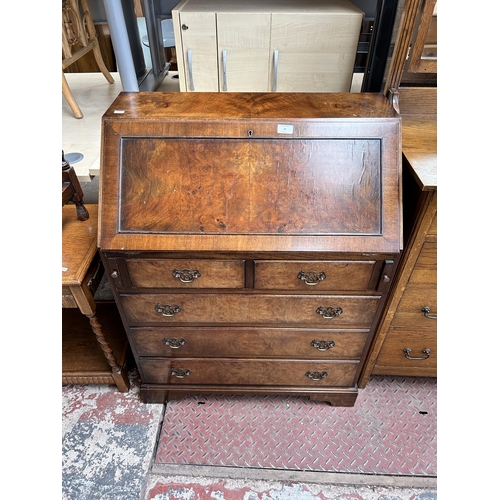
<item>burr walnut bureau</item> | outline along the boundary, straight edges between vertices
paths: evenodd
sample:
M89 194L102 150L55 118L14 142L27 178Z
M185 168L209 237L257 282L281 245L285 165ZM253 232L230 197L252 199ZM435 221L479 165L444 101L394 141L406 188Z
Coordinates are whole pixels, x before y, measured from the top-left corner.
M342 406L352 406L357 398L358 384L400 255L402 236L401 195L401 119L385 97L376 94L276 93L121 93L102 118L99 248L141 377L141 400L159 403L191 393L300 395Z

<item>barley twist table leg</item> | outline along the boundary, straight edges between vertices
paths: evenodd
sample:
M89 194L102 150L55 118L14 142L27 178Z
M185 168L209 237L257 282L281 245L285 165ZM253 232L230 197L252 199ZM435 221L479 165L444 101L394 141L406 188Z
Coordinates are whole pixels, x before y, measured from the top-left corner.
M107 342L101 326L98 320L95 312L92 314L87 316L89 319L91 327L112 370L112 375L120 392L127 392L130 386L130 383L125 372L122 372L122 367L118 365L116 358Z

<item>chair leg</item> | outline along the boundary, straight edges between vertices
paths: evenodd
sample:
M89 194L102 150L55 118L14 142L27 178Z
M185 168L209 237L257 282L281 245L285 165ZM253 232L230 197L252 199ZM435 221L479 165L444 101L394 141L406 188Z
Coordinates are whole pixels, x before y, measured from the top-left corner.
M62 76L62 90L63 94L69 105L73 113L76 118L82 118L83 114L81 110L72 93L65 76L63 71Z
M97 40L96 39L95 44L93 50L94 56L98 66L101 71L109 83L114 83L114 80L112 76L106 66L104 62L100 48Z

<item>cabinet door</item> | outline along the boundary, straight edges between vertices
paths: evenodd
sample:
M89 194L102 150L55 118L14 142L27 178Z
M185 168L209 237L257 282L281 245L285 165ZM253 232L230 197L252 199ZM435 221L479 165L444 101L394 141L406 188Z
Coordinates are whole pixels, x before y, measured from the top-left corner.
M180 64L179 66L180 87L182 91L194 91L215 92L219 91L218 78L216 24L216 17L214 12L179 12L179 20L181 37L182 69Z
M300 15L283 13L272 13L271 52L273 56L272 72L273 76L272 89L281 92L350 92L355 59L362 19L362 15L341 15L322 13L317 14L301 13Z
M219 13L217 15L217 27L219 70L219 87L221 91L238 92L264 92L269 91L269 51L271 14L242 13Z

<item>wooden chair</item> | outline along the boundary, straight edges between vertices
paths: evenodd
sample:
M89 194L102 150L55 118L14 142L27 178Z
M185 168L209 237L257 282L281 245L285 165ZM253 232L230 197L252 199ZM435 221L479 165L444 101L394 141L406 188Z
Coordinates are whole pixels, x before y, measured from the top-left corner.
M108 70L104 62L100 49L95 28L89 7L88 0L63 0L62 7L62 91L73 113L76 118L82 118L83 114L70 89L64 73L65 69L92 50L96 61L99 68L109 83L114 83L114 79Z

